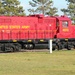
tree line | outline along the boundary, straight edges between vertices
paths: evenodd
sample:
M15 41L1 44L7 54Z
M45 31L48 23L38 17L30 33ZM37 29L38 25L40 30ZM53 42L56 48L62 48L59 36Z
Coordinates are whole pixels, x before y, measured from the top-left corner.
M59 14L57 14L58 10L59 9L53 6L54 4L53 0L31 0L33 1L29 1L29 6L30 4L31 8L28 8L29 15L34 14L42 14L52 16L59 16ZM21 7L19 0L0 0L0 15L3 16L1 15L10 16L25 16L26 14L24 9L22 5ZM63 15L65 15L69 16L72 20L72 21L75 25L75 0L64 0L67 1L67 9L66 9L62 7L61 11L65 14Z

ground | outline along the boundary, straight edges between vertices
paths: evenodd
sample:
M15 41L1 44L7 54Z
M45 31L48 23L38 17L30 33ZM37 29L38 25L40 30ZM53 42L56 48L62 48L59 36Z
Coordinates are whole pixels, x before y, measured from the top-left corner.
M50 54L49 51L45 52L22 52L6 53L0 53L0 75L75 75L75 50L73 50L67 51L69 50L57 51L58 50L54 51L52 52L54 53Z

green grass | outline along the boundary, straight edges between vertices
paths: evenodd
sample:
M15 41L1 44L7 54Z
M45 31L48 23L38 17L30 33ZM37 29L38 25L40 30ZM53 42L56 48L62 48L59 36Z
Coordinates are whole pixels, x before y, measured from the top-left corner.
M75 50L70 50L72 51L63 50L65 51L53 51L52 55L51 53L50 55L49 52L25 52L9 53L0 53L0 75L75 75Z

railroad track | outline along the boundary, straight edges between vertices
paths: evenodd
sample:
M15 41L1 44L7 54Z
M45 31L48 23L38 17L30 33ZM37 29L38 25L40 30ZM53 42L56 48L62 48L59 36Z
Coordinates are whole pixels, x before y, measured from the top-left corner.
M36 49L30 50L26 49L22 49L19 51L15 51L18 52L49 52L49 50L47 49ZM0 51L0 53L16 53L14 52L9 52L11 51L6 52Z
M31 50L23 49L19 52L48 52L50 50L46 49L35 49Z

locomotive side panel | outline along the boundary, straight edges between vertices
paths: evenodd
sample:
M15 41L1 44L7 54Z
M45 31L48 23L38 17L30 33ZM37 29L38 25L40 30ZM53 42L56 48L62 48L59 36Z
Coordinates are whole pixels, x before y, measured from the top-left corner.
M56 18L50 17L41 17L43 18L39 18L37 19L41 21L38 22L37 29L37 35L38 39L47 39L54 38L54 37L56 34Z
M31 39L35 38L35 34L36 32L35 28L38 20L36 19L38 18L26 17L0 17L0 40L11 40L18 39L16 40L23 39ZM6 21L8 19L11 21Z

